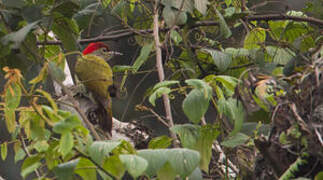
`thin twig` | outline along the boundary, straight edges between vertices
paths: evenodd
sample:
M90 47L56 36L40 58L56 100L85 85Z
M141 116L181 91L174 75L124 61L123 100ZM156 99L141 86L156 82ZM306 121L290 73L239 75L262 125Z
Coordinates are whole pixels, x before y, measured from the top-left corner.
M158 9L158 0L155 0L154 15L154 23L153 34L155 43L156 57L156 65L158 73L159 80L160 82L164 81L165 77L162 60L162 54L160 41L159 36L159 23L158 18L159 20ZM173 118L172 117L171 107L169 98L167 94L163 94L163 98L164 106L166 114L166 118L168 121L168 125L170 128L174 126ZM179 147L178 142L179 142L175 133L171 132L170 133L171 137L174 139L173 143L174 147Z

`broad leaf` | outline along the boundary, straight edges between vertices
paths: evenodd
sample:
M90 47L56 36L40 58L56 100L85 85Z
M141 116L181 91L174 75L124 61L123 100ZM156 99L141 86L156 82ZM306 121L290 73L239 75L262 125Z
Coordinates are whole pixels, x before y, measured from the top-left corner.
M193 89L187 96L184 100L182 106L184 112L191 122L195 123L199 123L202 117L203 117L207 110L208 110L210 97L205 95L205 92L202 91L198 89Z
M67 133L62 134L60 141L59 147L59 151L61 152L63 156L66 156L72 149L74 145L74 141L73 137L74 138L72 133L71 132L67 132Z
M173 149L169 149L167 153L168 162L169 162L174 171L182 177L186 177L190 175L198 166L200 162L200 156L198 152L197 151L181 148L175 148Z
M264 43L264 42L266 38L266 33L265 29L261 28L254 28L249 32L245 38L244 43L244 48L249 49L251 49L260 48L260 44Z
M232 61L232 57L231 55L220 51L208 49L202 49L211 55L213 60L213 62L217 67L220 71L224 71L228 68Z
M20 173L23 178L25 178L31 173L41 166L41 161L40 163L41 157L39 156L31 156L27 158L26 158L23 163L21 167L21 173Z
M160 149L167 148L171 145L172 141L172 139L170 137L166 136L161 136L154 138L149 142L148 147L150 149Z
M220 30L221 35L225 38L229 38L232 34L232 33L225 20L221 13L216 9L216 13L219 18Z
M171 89L166 87L162 87L160 88L159 88L152 93L149 98L149 102L154 106L156 106L155 101L164 94L169 94L171 91Z
M173 8L170 6L165 6L163 10L162 15L167 25L168 26L170 27L174 25L181 25L185 24L187 20L187 16L186 12L181 12L175 9L171 9Z
M153 47L153 43L151 42L150 44L146 44L146 45L142 47L139 57L137 58L132 67L134 70L134 72L137 72L142 65L146 62L151 52Z
M74 172L83 178L84 180L89 179L97 179L96 170L97 167L88 159L84 158L80 158L78 162Z
M126 155L121 155L119 156L122 163L125 165L126 169L132 177L136 179L138 176L142 175L144 171L145 171L148 166L148 162L143 158L139 156L135 155L131 155L130 154Z
M248 136L242 133L238 133L226 139L222 142L221 141L221 145L224 145L222 146L233 148L239 145L241 145L245 144L245 143L249 138Z
M89 148L89 154L91 158L95 161L100 164L102 163L105 157L105 156L109 156L109 152L110 154L115 148L121 144L121 142L119 141L95 141Z
M79 159L75 159L68 162L60 164L56 167L54 168L54 172L58 179L61 180L72 180L74 175L74 170L77 165L79 161Z
M8 44L9 42L13 42L13 48L18 48L20 45L25 39L28 33L34 29L35 27L39 22L40 21L36 21L34 22L29 24L25 26L19 30L15 32L8 34L2 38L4 44Z
M118 155L115 155L108 157L104 162L102 167L111 174L119 179L121 179L123 176L126 170L125 167L121 161Z
M146 174L150 177L152 177L157 174L157 173L164 165L167 161L166 153L167 149L159 149L151 150L145 149L147 150L142 150L138 151L138 155L143 158L147 161L149 165L145 171Z

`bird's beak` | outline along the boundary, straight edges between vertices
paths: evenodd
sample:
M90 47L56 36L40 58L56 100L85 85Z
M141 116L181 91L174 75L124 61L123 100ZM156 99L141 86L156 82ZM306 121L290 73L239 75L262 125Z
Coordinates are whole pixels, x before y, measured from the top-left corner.
M111 56L120 55L124 55L122 53L115 51L109 51L109 55Z

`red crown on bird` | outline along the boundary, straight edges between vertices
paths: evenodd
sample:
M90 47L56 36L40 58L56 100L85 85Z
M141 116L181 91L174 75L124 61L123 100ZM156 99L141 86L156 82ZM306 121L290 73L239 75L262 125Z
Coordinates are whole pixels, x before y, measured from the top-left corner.
M105 44L101 42L97 42L95 43L91 43L82 51L83 55L89 54L92 53L92 52L97 50L103 47L105 47L108 51L109 49L109 47Z

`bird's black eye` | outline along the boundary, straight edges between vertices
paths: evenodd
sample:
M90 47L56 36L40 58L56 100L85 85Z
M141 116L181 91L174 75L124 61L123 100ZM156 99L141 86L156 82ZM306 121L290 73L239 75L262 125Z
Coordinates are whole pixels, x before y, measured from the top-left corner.
M106 48L102 48L102 52L107 53L108 51L108 49Z

